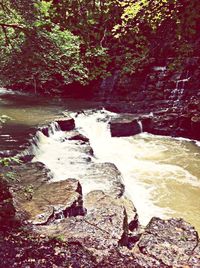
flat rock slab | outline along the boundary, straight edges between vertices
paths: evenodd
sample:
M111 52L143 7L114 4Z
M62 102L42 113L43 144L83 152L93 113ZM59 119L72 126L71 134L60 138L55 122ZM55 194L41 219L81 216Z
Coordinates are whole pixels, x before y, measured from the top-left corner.
M120 172L117 168L113 163L91 163L86 167L85 174L84 173L80 180L82 187L83 185L83 188L85 183L89 184L90 183L91 184L90 189L95 190L103 190L105 193L110 195L115 198L118 198L122 196L124 192L124 186L122 182L122 176ZM93 185L95 187L92 187L92 183Z
M33 224L45 224L49 221L55 220L60 217L74 216L79 215L83 215L84 212L82 204L82 189L80 183L74 179L70 179L58 182L50 182L50 172L42 163L36 162L34 163L28 163L15 167L14 170L17 182L11 188L15 207L16 211L16 215L20 220L29 222Z
M152 219L146 228L144 233L141 237L139 241L138 246L141 252L146 255L150 256L158 260L166 266L169 267L196 267L194 266L189 266L189 263L191 263L193 258L193 262L197 261L200 255L199 248L197 250L197 246L199 242L198 238L198 234L192 226L181 219L176 219L162 220L158 218L152 218Z
M102 193L95 192L90 194L87 198L89 203L91 201L95 203L88 210L87 215L83 217L80 216L71 218L67 218L60 222L55 225L52 224L47 226L38 226L36 230L40 233L43 233L47 235L56 237L62 235L63 241L69 241L78 242L91 251L96 255L106 255L110 249L115 247L121 244L126 244L126 241L128 233L128 225L126 212L124 206L118 202L118 201L111 197Z
M37 188L43 184L47 183L51 178L52 176L50 171L44 164L40 162L36 162L32 163L33 162L29 162L27 163L18 165L13 167L13 173L14 171L16 181L19 181L21 186L33 185L33 188Z
M33 192L32 195L31 200L22 200L21 207L28 215L28 221L33 224L45 224L49 221L65 217L75 216L84 214L82 198L82 193L81 186L77 180L73 179L63 181L46 184L44 184Z
M150 132L152 131L153 121L153 116L150 114L136 114L128 114L124 113L126 114L120 114L115 117L112 117L109 123L110 125L111 136L114 137L132 136L140 133L145 131L146 132Z

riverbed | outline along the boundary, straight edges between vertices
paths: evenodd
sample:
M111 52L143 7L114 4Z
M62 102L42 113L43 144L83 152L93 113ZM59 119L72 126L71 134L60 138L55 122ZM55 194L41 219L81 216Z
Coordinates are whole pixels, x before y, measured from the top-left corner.
M133 202L139 214L139 219L142 224L147 224L151 217L156 216L164 218L175 217L181 217L195 226L198 231L200 231L200 219L199 215L200 207L200 147L194 141L169 137L152 135L147 133L143 133L131 137L115 138L111 137L108 125L110 117L115 115L99 108L103 105L92 101L54 98L46 97L42 97L0 89L0 116L3 116L5 122L0 129L0 151L2 152L14 150L23 145L24 141L28 139L30 132L40 124L54 119L55 115L61 114L63 110L67 110L75 119L78 130L90 139L90 143L94 151L94 161L99 162L110 162L115 164L122 174L125 187L126 194ZM66 154L67 146L65 142L61 142L56 132L49 137L44 137L40 140L36 154L35 160L45 163L51 170L57 180L71 177L74 173L75 178L76 172L67 168L67 161L69 160L70 150ZM85 190L83 184L83 191L88 192L90 189L90 184Z

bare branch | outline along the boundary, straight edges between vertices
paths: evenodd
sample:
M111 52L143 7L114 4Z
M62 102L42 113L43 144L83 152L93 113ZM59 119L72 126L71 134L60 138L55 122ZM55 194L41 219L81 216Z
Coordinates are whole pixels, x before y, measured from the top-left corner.
M0 23L1 28L2 27L3 27L7 28L5 27L15 28L23 30L25 30L25 29L22 25L16 24L10 24L4 23Z

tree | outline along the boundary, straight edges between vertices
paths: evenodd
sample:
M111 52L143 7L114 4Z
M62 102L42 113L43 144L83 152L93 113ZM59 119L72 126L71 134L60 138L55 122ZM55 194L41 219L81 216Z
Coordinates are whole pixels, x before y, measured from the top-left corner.
M156 60L171 57L180 63L182 59L199 52L194 49L198 39L200 3L198 0L120 0L31 0L0 0L0 55L1 59L0 70L0 79L4 85L18 84L36 89L45 90L52 88L60 89L65 84L76 82L86 84L93 80L105 77L118 69L128 75L141 70L150 64L152 57Z

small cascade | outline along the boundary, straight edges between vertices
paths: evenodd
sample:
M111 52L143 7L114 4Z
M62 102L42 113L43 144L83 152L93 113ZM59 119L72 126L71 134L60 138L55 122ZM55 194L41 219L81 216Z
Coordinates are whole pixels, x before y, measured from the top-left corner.
M100 88L101 89L100 92L101 96L105 98L109 98L111 95L113 91L119 76L119 72L117 71L115 71L113 75L106 78L102 81Z
M140 129L140 133L144 132L143 131L143 125L141 120L138 120L138 122Z
M60 133L60 128L57 122L51 122L50 124L39 129L33 137L29 140L29 144L30 144L23 152L18 155L21 157L29 156L33 156L38 153L37 152L39 149L41 144L45 143L47 141L47 137L51 137L56 136L57 133Z
M48 127L48 136L51 136L55 134L56 132L61 131L60 127L57 122L52 122Z
M171 99L174 100L173 105L175 107L179 106L180 103L183 97L183 96L185 89L185 84L189 81L190 77L189 75L189 71L186 71L185 77L176 81L176 85L175 89L172 90L171 95Z

